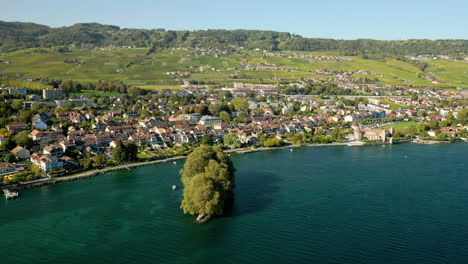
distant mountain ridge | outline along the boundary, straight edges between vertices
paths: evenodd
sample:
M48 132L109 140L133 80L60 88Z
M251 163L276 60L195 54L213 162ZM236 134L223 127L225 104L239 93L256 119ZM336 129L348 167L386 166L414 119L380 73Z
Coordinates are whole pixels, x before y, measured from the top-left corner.
M341 40L318 38L305 38L299 35L283 32L255 30L200 30L192 31L180 30L176 31L160 29L129 29L111 25L104 25L96 23L81 23L66 27L52 28L48 26L32 23L0 21L0 52L7 52L21 49L37 47L47 47L67 45L88 46L127 46L146 47L153 51L161 48L184 47L198 47L229 50L234 50L240 47L247 49L259 49L273 51L287 50L308 51L336 51L343 55L351 56L355 55L376 57L383 56L399 56L424 54L462 56L468 54L468 40L457 39L449 40L425 40L427 39L388 41L367 39L347 40Z

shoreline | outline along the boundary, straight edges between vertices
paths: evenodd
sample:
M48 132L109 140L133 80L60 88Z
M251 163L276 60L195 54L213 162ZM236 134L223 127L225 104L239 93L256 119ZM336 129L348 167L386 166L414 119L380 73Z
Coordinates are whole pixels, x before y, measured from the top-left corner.
M125 164L112 167L77 173L72 175L49 179L47 178L43 178L35 180L2 187L2 189L11 190L15 191L29 189L42 186L77 180L91 178L103 174L115 171L125 170L129 170L140 167L176 161L186 159L188 156L178 156L164 159L134 163ZM262 147L250 149L239 149L227 150L223 152L230 154L231 153L243 154L264 151L287 149L292 149L306 147L322 147L345 146L355 147L355 146L378 145L392 145L387 142L350 142L348 143L311 144L295 145L290 145L278 147ZM411 143L418 144L437 144L460 143L467 143L463 141L451 142L450 141L446 142L431 141L429 142L412 140L414 141L394 143L395 144Z

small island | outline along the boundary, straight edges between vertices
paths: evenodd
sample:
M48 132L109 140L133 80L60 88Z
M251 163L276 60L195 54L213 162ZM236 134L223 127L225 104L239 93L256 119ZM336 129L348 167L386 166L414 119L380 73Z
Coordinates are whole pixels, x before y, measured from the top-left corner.
M193 151L188 157L183 169L181 171L182 178L181 178L184 188L183 197L181 208L185 214L194 215L198 215L197 220L198 223L203 223L209 220L213 216L218 215L222 215L227 200L232 199L232 191L234 187L234 174L235 170L230 157L217 147L205 146L200 146Z

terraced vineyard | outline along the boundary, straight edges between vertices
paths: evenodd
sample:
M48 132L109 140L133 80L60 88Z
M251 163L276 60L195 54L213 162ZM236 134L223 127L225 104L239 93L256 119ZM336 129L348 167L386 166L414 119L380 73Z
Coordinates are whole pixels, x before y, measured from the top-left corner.
M50 49L34 49L20 50L0 55L0 60L8 61L12 63L0 63L0 73L12 75L20 73L27 77L62 79L71 79L83 81L110 80L121 80L127 83L137 83L143 85L151 85L151 88L166 87L174 87L174 80L188 80L209 81L221 84L244 81L273 82L280 80L296 81L305 78L330 78L334 77L314 70L318 69L327 69L331 71L366 71L371 74L353 74L355 78L369 78L383 84L399 84L419 86L458 87L468 87L468 64L460 61L436 60L426 62L428 66L424 73L417 67L410 63L390 58L384 61L365 59L356 56L342 57L348 60L306 58L307 55L322 56L340 56L336 53L330 52L309 52L283 51L284 57L274 56L268 57L261 51L246 50L233 54L221 54L203 53L193 50L164 50L155 52L148 55L148 48L143 48L100 50L95 50L83 48L74 48L67 52L54 52ZM431 80L424 79L419 75L432 76L442 82L434 85ZM255 64L266 65L265 68L253 69L246 66ZM197 68L204 65L211 67L202 71ZM191 73L186 76L181 76L176 72ZM269 69L268 65L275 65Z

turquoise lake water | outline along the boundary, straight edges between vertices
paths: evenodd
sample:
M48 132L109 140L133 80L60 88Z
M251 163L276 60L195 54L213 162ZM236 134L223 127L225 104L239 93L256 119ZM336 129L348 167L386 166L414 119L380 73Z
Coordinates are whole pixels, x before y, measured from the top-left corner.
M234 206L225 216L214 219L207 224L199 225L193 223L194 217L182 215L179 206L182 196L182 188L172 191L172 184L180 186L178 170L184 165L182 161L139 168L132 171L119 171L89 179L22 191L20 199L0 202L0 241L1 263L212 263L216 262L227 263L468 263L468 144L428 145L405 144L383 147L320 147L232 155L237 170Z

